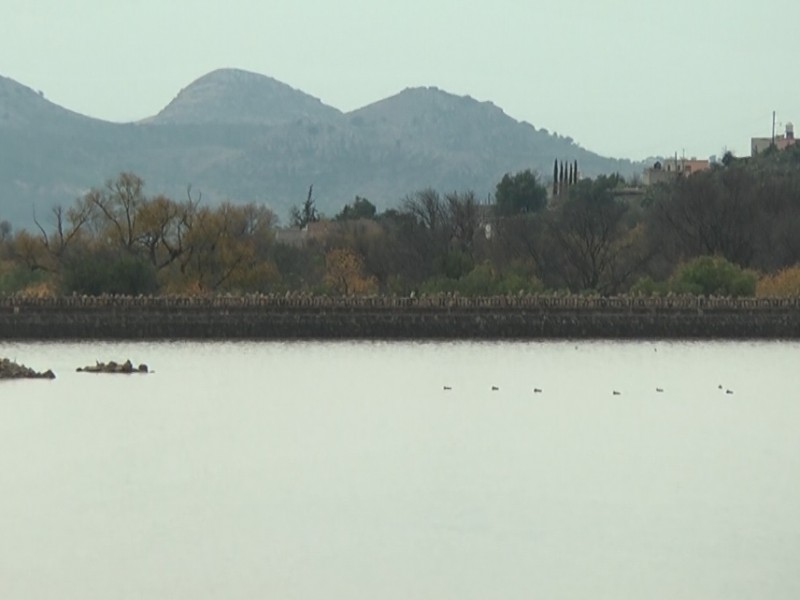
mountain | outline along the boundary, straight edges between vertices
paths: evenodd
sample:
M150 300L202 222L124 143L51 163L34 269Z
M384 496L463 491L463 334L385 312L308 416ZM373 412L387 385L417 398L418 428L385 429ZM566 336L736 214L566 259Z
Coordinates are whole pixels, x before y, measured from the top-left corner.
M54 129L77 127L91 123L93 119L68 110L46 100L42 94L9 78L0 76L0 132L14 129L40 127Z
M425 162L432 167L430 177L432 187L452 189L450 182L459 181L458 189L468 188L482 191L487 190L487 177L490 191L505 173L532 168L539 172L545 180L551 175L554 159L578 160L583 174L592 176L612 172L631 173L638 169L632 162L601 157L578 146L570 139L554 135L512 118L491 102L480 102L468 96L457 96L433 87L409 88L394 96L349 113L353 125L370 131L373 136L394 140L395 144L402 145L413 155L426 158Z
M269 77L237 69L219 69L201 77L185 88L160 113L144 122L151 124L230 124L277 125L300 119L323 122L334 121L343 118L340 110L323 104L320 100Z
M135 123L117 124L86 117L50 103L38 93L10 79L0 77L0 219L29 228L34 212L41 219L56 204L67 206L93 186L99 186L122 171L132 171L145 179L147 195L164 193L176 199L185 198L189 184L209 204L226 200L268 203L282 219L305 198L309 185L313 184L318 210L332 216L357 195L369 198L380 210L395 206L405 195L429 186L441 191L472 190L481 198L488 197L503 174L529 168L537 170L546 182L555 160L578 160L583 175L617 172L627 175L640 170L640 164L605 158L585 150L572 141L511 118L493 104L450 94L436 88L413 88L346 114L301 91L266 76L227 68L208 74L188 85L159 114Z
M117 132L130 126L116 125L75 113L46 100L43 95L8 78L0 77L0 220L30 224L34 209L40 215L56 203L69 204L96 183L108 177L108 158L114 155L119 137Z

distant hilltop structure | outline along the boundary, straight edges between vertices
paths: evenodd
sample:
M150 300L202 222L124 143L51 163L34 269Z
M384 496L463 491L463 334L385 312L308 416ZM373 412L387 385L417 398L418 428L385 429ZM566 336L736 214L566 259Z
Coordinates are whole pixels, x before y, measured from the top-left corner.
M758 137L751 138L751 156L761 153L773 146L779 150L783 150L790 146L794 145L795 141L793 124L790 122L785 125L785 134L781 135L774 135L770 137Z
M688 159L676 157L657 161L650 167L645 169L643 175L643 184L647 186L665 182L671 181L678 177L686 177L693 173L710 169L711 165L710 161L706 159L698 159L694 157Z

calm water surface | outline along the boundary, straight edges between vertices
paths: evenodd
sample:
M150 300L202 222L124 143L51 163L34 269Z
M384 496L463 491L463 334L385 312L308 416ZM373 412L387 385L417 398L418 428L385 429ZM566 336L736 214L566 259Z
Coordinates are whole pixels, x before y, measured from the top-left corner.
M800 599L800 345L793 343L546 342L542 343L0 343L0 354L38 369L54 369L56 381L0 382L0 596L4 599L430 599L542 598L563 599ZM76 366L128 358L151 365L154 375L115 376L75 373Z

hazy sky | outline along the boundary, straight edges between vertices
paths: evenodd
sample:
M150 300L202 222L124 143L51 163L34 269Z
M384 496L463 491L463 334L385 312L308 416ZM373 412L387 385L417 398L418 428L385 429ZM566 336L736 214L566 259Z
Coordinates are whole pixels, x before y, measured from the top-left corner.
M226 0L4 0L0 13L0 73L39 91L55 103L84 114L113 121L136 120L156 113L190 82L217 67L235 67L269 75L346 112L414 86L433 85L453 93L492 101L512 117L574 138L582 146L605 155L634 158L678 153L706 157L729 149L740 155L749 154L749 137L770 134L773 109L779 124L794 120L800 129L800 6L799 0L658 0L568 0L534 1L376 0Z

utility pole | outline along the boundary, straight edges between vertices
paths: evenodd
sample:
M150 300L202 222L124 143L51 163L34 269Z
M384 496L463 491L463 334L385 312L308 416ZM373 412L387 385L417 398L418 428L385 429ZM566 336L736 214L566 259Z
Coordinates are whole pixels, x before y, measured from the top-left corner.
M771 146L775 147L775 137L776 115L776 111L773 111L772 116L772 131L771 142Z

